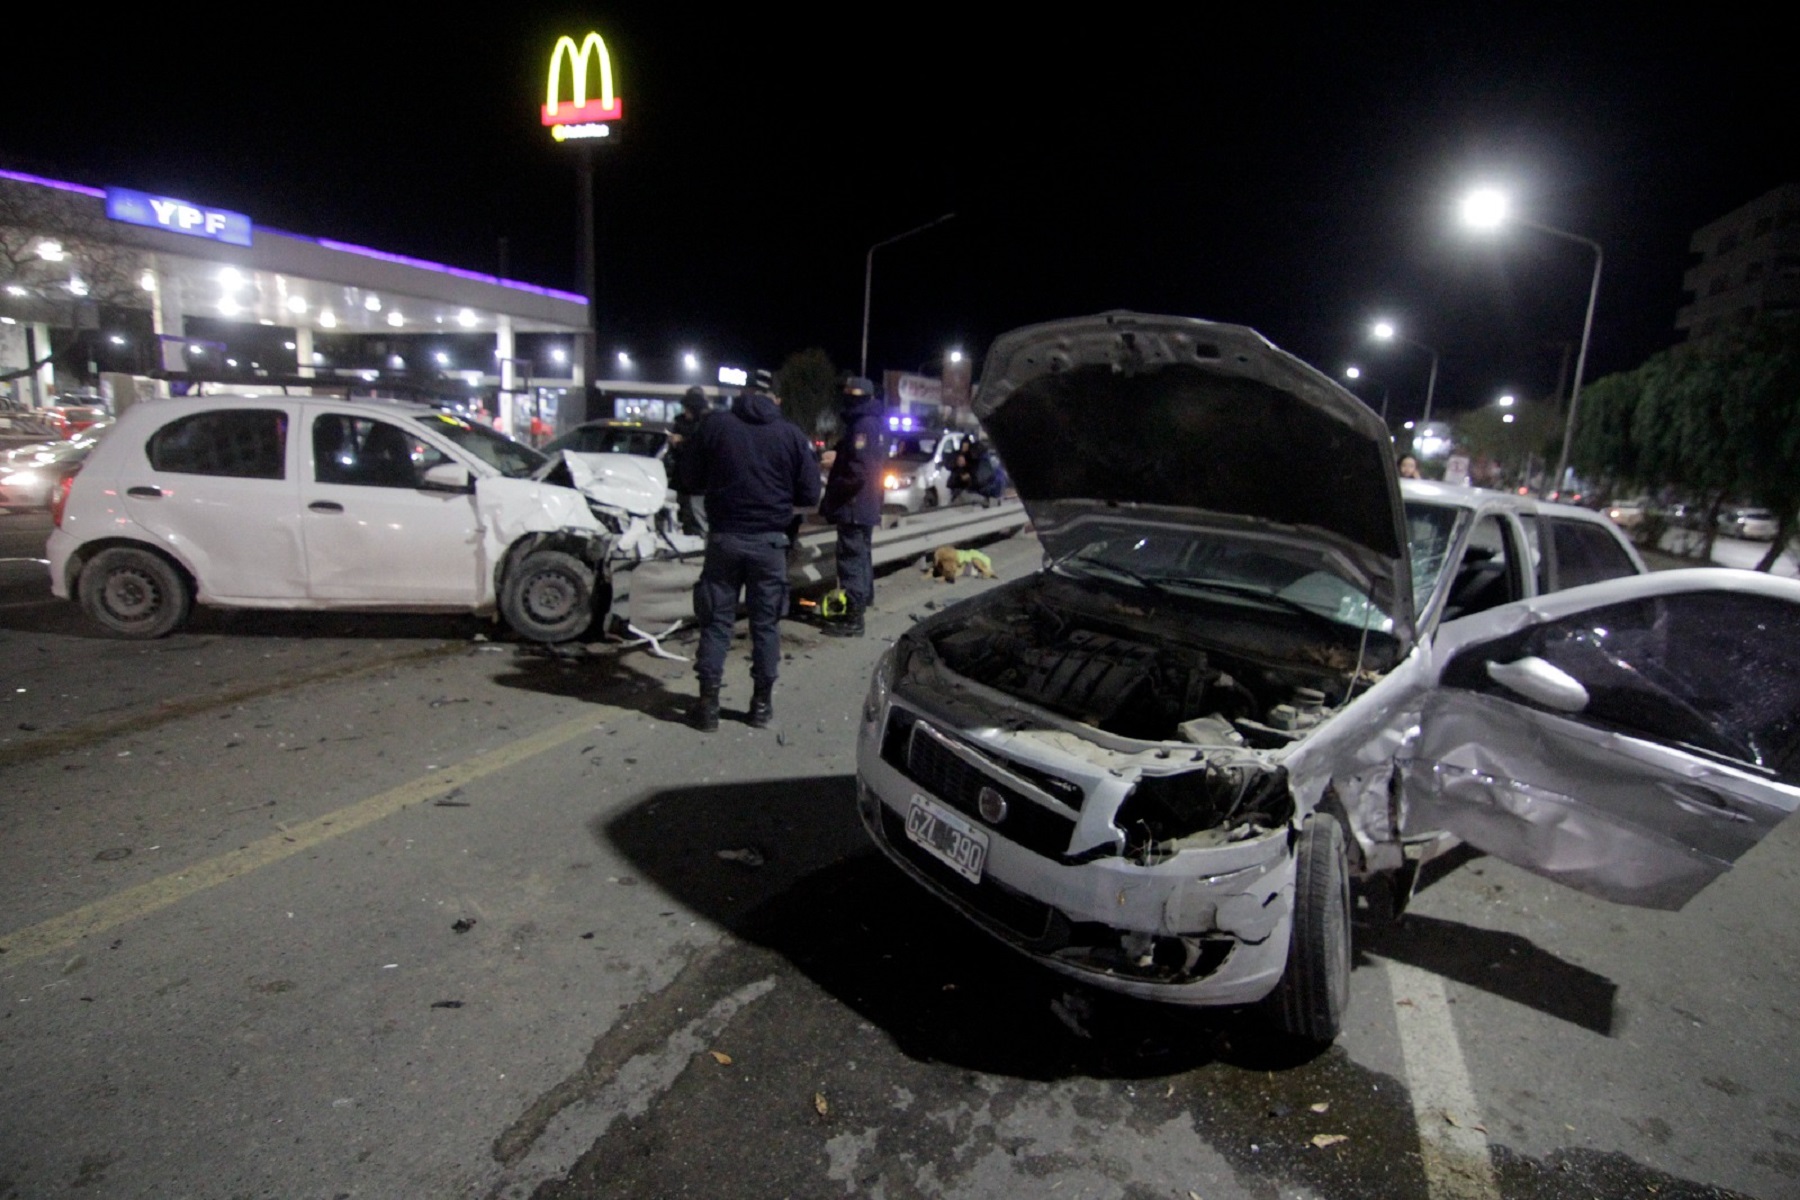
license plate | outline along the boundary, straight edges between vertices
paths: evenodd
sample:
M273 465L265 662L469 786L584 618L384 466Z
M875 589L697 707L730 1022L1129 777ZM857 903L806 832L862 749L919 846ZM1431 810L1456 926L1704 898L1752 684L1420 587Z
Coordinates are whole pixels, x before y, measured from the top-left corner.
M945 807L921 795L912 796L906 831L908 838L971 882L978 883L982 875L989 844L987 834Z

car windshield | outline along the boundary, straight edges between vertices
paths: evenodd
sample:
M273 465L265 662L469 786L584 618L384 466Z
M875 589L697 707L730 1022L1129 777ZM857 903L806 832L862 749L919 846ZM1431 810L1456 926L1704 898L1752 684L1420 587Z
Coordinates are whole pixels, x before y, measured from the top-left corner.
M526 478L546 460L539 452L499 434L485 426L463 420L446 413L434 412L417 417L420 423L501 472L505 477Z
M1415 605L1420 613L1436 587L1457 533L1459 521L1466 510L1453 506L1407 501L1404 506L1407 525Z
M1110 581L1171 596L1196 597L1266 609L1300 613L1337 624L1384 633L1393 631L1392 617L1371 604L1365 592L1350 581L1322 568L1311 548L1292 547L1264 539L1223 537L1216 533L1173 529L1152 531L1139 524L1112 526L1101 522L1085 545L1051 565L1060 573Z
M891 459L915 462L927 462L932 459L938 439L930 436L902 436L891 439L887 455Z

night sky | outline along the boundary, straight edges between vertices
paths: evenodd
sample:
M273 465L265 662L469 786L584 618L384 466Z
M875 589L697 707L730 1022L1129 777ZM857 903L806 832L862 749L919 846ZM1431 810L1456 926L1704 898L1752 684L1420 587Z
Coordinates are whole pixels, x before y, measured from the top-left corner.
M95 185L123 185L247 212L257 223L495 272L536 283L576 289L576 183L569 146L554 144L536 120L554 37L597 27L612 47L627 124L598 162L602 346L650 360L693 345L712 359L775 367L789 351L819 345L846 368L858 359L865 254L871 244L953 211L954 221L875 252L870 368L919 369L954 345L975 353L1011 325L1114 308L1175 312L1246 324L1333 374L1354 360L1390 391L1397 418L1422 404L1428 361L1420 352L1371 347L1364 331L1378 313L1443 353L1438 410L1483 404L1505 389L1540 397L1554 388L1564 345L1579 338L1593 258L1583 247L1518 228L1482 241L1455 227L1454 202L1471 182L1509 183L1524 216L1598 240L1607 254L1588 378L1631 366L1671 343L1692 230L1799 174L1792 44L1773 19L1717 5L1659 14L1621 6L1019 6L1002 19L980 6L876 5L783 17L762 6L710 11L670 3L579 6L489 5L480 15L372 15L356 8L145 8L8 57L0 165Z

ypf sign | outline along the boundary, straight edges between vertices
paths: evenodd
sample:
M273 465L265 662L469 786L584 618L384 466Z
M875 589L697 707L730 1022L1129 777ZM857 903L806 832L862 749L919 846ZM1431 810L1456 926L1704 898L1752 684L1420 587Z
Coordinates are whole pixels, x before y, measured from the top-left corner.
M203 206L179 199L153 195L125 188L106 188L106 212L110 218L127 223L245 247L252 245L253 228L250 217L231 211Z
M615 91L611 59L603 39L596 32L589 32L579 44L569 36L559 37L553 49L548 70L546 97L542 112L542 122L558 142L613 136L612 124L622 118L622 100ZM563 79L566 62L571 94L566 101L563 97ZM589 91L590 82L598 85L598 94Z

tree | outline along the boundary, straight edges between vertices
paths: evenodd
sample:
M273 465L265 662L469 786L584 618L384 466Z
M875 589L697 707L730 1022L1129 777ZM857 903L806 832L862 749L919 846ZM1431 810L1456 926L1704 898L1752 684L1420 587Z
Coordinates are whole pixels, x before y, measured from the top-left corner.
M1768 506L1777 514L1780 530L1757 569L1769 571L1800 525L1800 318L1773 313L1735 330L1661 352L1633 371L1603 378L1587 388L1573 456L1582 469L1628 479L1649 487L1673 487L1704 506L1707 554L1720 502L1733 496Z
M782 399L783 412L812 438L830 431L823 427L835 416L834 406L839 384L838 371L825 351L815 347L790 354L775 374L775 391Z
M101 308L147 309L149 297L137 284L145 261L143 252L116 242L116 228L106 218L99 202L89 196L0 178L0 299L8 316L70 329L96 329ZM0 376L7 380L27 374L51 360L46 346L39 361Z
M1505 410L1488 406L1464 413L1454 420L1454 441L1474 459L1484 459L1496 464L1502 477L1528 481L1531 461L1553 462L1562 424L1554 404L1527 401Z

